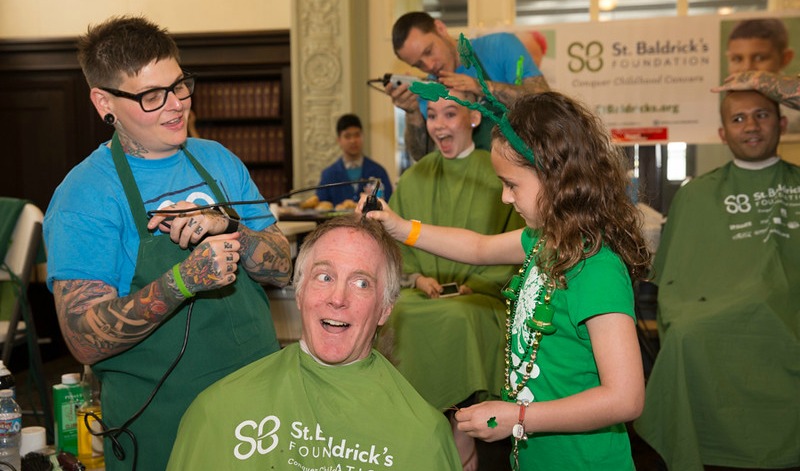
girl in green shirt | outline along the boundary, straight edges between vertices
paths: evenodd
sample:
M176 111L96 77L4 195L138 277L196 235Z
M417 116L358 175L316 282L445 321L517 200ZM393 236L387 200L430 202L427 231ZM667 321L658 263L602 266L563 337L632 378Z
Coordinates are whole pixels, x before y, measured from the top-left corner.
M625 423L639 416L644 402L644 379L635 327L632 280L646 275L650 257L640 231L635 207L626 195L626 176L622 151L613 146L601 121L577 101L553 91L521 98L508 113L506 122L493 132L492 164L503 185L502 202L513 205L528 227L499 235L483 235L461 228L436 226L402 219L384 205L382 211L370 211L366 216L381 221L393 237L415 247L460 262L479 265L524 264L519 274L514 276L503 291L509 303L506 324L503 400L483 402L456 412L459 429L477 438L492 442L511 436L513 441L512 465L517 469L570 469L634 470Z

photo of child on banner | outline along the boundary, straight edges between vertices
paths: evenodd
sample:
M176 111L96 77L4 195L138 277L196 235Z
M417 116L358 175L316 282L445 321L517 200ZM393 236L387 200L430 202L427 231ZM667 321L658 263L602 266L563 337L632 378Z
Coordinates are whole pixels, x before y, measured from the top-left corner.
M800 18L788 17L783 18L773 17L757 17L724 21L720 22L720 42L721 46L720 77L725 78L731 74L748 71L763 71L783 75L795 75L800 72L800 61L795 59L800 48ZM800 140L800 111L781 106L781 114L787 117L788 123L786 133L781 140Z

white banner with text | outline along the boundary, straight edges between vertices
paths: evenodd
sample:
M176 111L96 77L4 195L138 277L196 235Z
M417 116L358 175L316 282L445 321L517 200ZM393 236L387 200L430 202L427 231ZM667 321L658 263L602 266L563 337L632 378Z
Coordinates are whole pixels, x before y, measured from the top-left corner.
M526 45L553 89L584 101L602 118L617 143L658 143L680 141L694 144L719 143L719 95L709 91L712 87L722 82L729 72L744 67L759 67L783 74L797 74L800 51L800 12L765 12L724 16L695 16L585 23L570 23L512 30ZM783 48L774 41L776 20L787 30L788 43ZM796 124L785 138L800 139L800 114L789 119ZM762 60L765 53L774 53L779 59L770 64L752 65L752 59ZM471 36L492 33L486 30L468 32ZM738 25L736 39L729 38ZM750 22L744 27L742 20L759 20Z

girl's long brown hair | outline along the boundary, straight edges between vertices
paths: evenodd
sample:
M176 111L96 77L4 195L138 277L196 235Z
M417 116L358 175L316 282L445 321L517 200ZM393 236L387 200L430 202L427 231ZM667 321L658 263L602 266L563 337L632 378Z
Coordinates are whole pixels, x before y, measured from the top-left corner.
M608 132L602 122L582 104L555 91L522 97L514 104L508 115L509 123L535 154L536 166L513 150L497 127L493 132L495 150L519 165L533 169L541 181L542 189L537 204L541 215L542 231L546 244L539 263L561 285L566 285L565 272L585 259L597 253L604 243L620 256L633 281L646 277L651 257L642 235L638 211L626 193L627 177L623 150L611 143Z

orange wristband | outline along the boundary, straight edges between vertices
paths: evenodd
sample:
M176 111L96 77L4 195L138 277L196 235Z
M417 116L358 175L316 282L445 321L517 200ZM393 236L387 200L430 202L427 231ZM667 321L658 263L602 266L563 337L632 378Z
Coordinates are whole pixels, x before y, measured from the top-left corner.
M421 222L418 220L411 220L412 226L409 234L403 244L410 246L414 246L420 234L421 230Z

